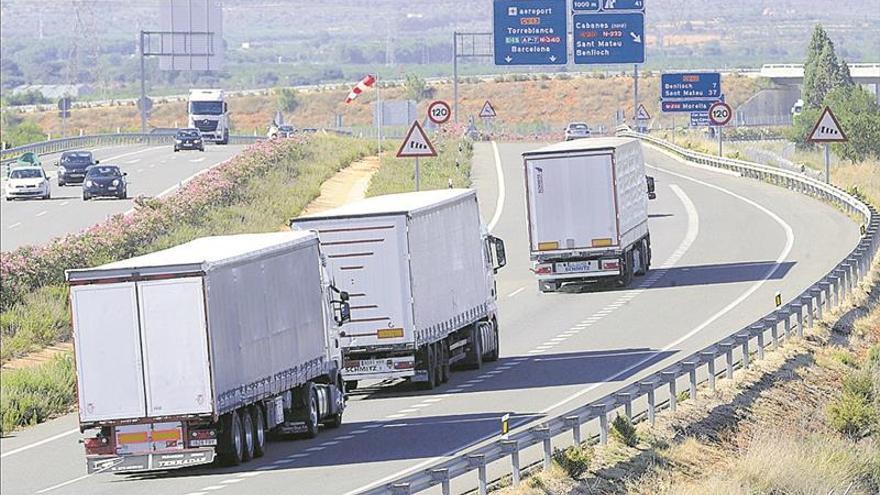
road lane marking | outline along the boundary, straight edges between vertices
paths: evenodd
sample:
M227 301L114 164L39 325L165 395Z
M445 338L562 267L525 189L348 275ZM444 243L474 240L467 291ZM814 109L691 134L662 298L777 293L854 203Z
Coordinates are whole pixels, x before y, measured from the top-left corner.
M35 492L37 494L41 494L46 493L83 480L92 476L92 474L87 474L76 478L72 479Z
M234 479L229 479L220 481L221 484L232 484L241 482L244 479L240 478L232 478Z
M141 173L145 170L142 168L140 168L136 170L136 173Z
M337 440L349 440L355 438L355 436L350 434L351 435L345 435L337 437Z
M520 287L522 288L517 289L506 296L509 297L513 297L518 294L525 290L525 287Z
M466 450L496 436L492 434L477 439L467 444L448 451L441 455L427 459L421 462L368 484L357 489L346 493L343 495L355 495L363 491L368 490L423 468L436 462L439 460ZM595 383L594 385L565 400L554 407L565 403L575 399L609 381L613 381L613 377L601 382ZM688 230L682 243L682 247L686 242L689 248L692 241L688 243L694 223L689 219L688 226ZM691 209L686 209L689 217L696 214L696 210L688 198ZM526 354L540 354L545 352L533 349ZM602 319L593 316L583 321ZM627 372L641 364L636 364L625 371ZM643 361L647 362L650 357ZM696 233L692 236L696 238ZM518 428L523 425L517 425ZM623 372L619 374L623 376Z
M9 227L7 228L11 229L15 228L21 225L21 222L16 222L16 223L9 225Z
M198 158L189 160L189 162L194 163L199 163L205 160L207 158L203 157Z
M64 201L60 203L59 206L65 206L69 204L69 201Z
M227 487L227 485L212 485L214 486L210 486L202 488L201 489L201 490L208 491L215 491L223 489Z
M318 452L323 450L327 447L320 446L316 446L318 447L313 447L306 449L305 448L305 452Z
M304 458L309 456L309 454L303 453L296 453L298 454L293 454L286 457L290 459L295 459Z
M36 217L40 217L47 214L47 211L43 211L41 212L40 212L35 215Z
M492 140L492 145L496 169L498 193L494 215L486 228L491 232L497 224L503 211L506 193L505 188L504 175L501 162L500 153L496 142Z
M387 419L396 419L404 417L407 414L403 414L400 413L396 414L391 414L386 416Z
M143 159L139 158L138 158L131 160L123 162L126 164L134 164L139 162Z
M9 451L4 453L0 454L0 458L5 458L12 455L37 447L56 440L79 432L79 428L74 428L74 429L52 436L40 441L18 448Z

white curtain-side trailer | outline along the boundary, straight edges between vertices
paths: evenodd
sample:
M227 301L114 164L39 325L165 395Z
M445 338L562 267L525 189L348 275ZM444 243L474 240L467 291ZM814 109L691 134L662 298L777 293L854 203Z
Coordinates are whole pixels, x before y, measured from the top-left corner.
M320 423L333 428L341 423L344 404L338 333L348 313L347 295L336 292L328 283L317 236L310 232L284 232L200 238L176 247L90 269L68 271L77 374L80 428L83 432L89 473L161 470L211 463L218 456L225 464L237 464L263 455L267 431L316 435Z
M498 358L498 321L496 313L495 272L506 263L503 241L487 234L481 223L476 193L472 190L449 189L380 196L359 201L312 216L292 219L291 228L316 230L336 284L351 296L351 320L346 326L342 340L344 377L351 386L368 379L406 378L430 389L448 380L450 368L455 363L479 368L483 360L493 360Z
M554 292L566 283L581 283L611 280L622 286L628 285L634 275L646 274L651 262L651 249L647 205L649 194L653 193L653 180L646 176L641 143L634 139L620 138L596 138L570 141L523 153L530 253L539 288L543 292Z

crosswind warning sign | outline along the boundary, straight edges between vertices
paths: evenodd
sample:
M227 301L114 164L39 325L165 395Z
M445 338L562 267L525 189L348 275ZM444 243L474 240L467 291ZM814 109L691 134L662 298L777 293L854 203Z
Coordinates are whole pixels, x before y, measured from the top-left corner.
M637 111L636 118L638 120L649 120L652 118L643 104L640 104Z
M836 118L829 107L825 107L824 111L808 137L808 141L815 143L822 143L845 142L848 140Z
M497 117L497 113L491 103L487 100L484 104L480 112L479 116L482 118L493 118Z
M401 158L434 157L438 154L430 141L421 125L418 121L414 121L398 151L396 157Z

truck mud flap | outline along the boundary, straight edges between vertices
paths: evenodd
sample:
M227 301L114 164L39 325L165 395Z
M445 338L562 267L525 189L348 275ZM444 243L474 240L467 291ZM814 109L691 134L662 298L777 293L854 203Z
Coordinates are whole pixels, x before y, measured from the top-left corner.
M132 472L166 470L209 464L213 462L216 454L214 448L201 448L199 449L191 449L181 452L118 456L99 456L87 458L87 469L89 474L102 473Z

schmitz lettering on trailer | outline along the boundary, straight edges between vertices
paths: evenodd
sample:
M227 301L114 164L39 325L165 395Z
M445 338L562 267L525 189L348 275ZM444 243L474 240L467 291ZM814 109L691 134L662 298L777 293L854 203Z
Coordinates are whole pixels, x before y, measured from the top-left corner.
M543 168L539 167L535 167L536 172L536 183L537 193L540 194L544 193Z

